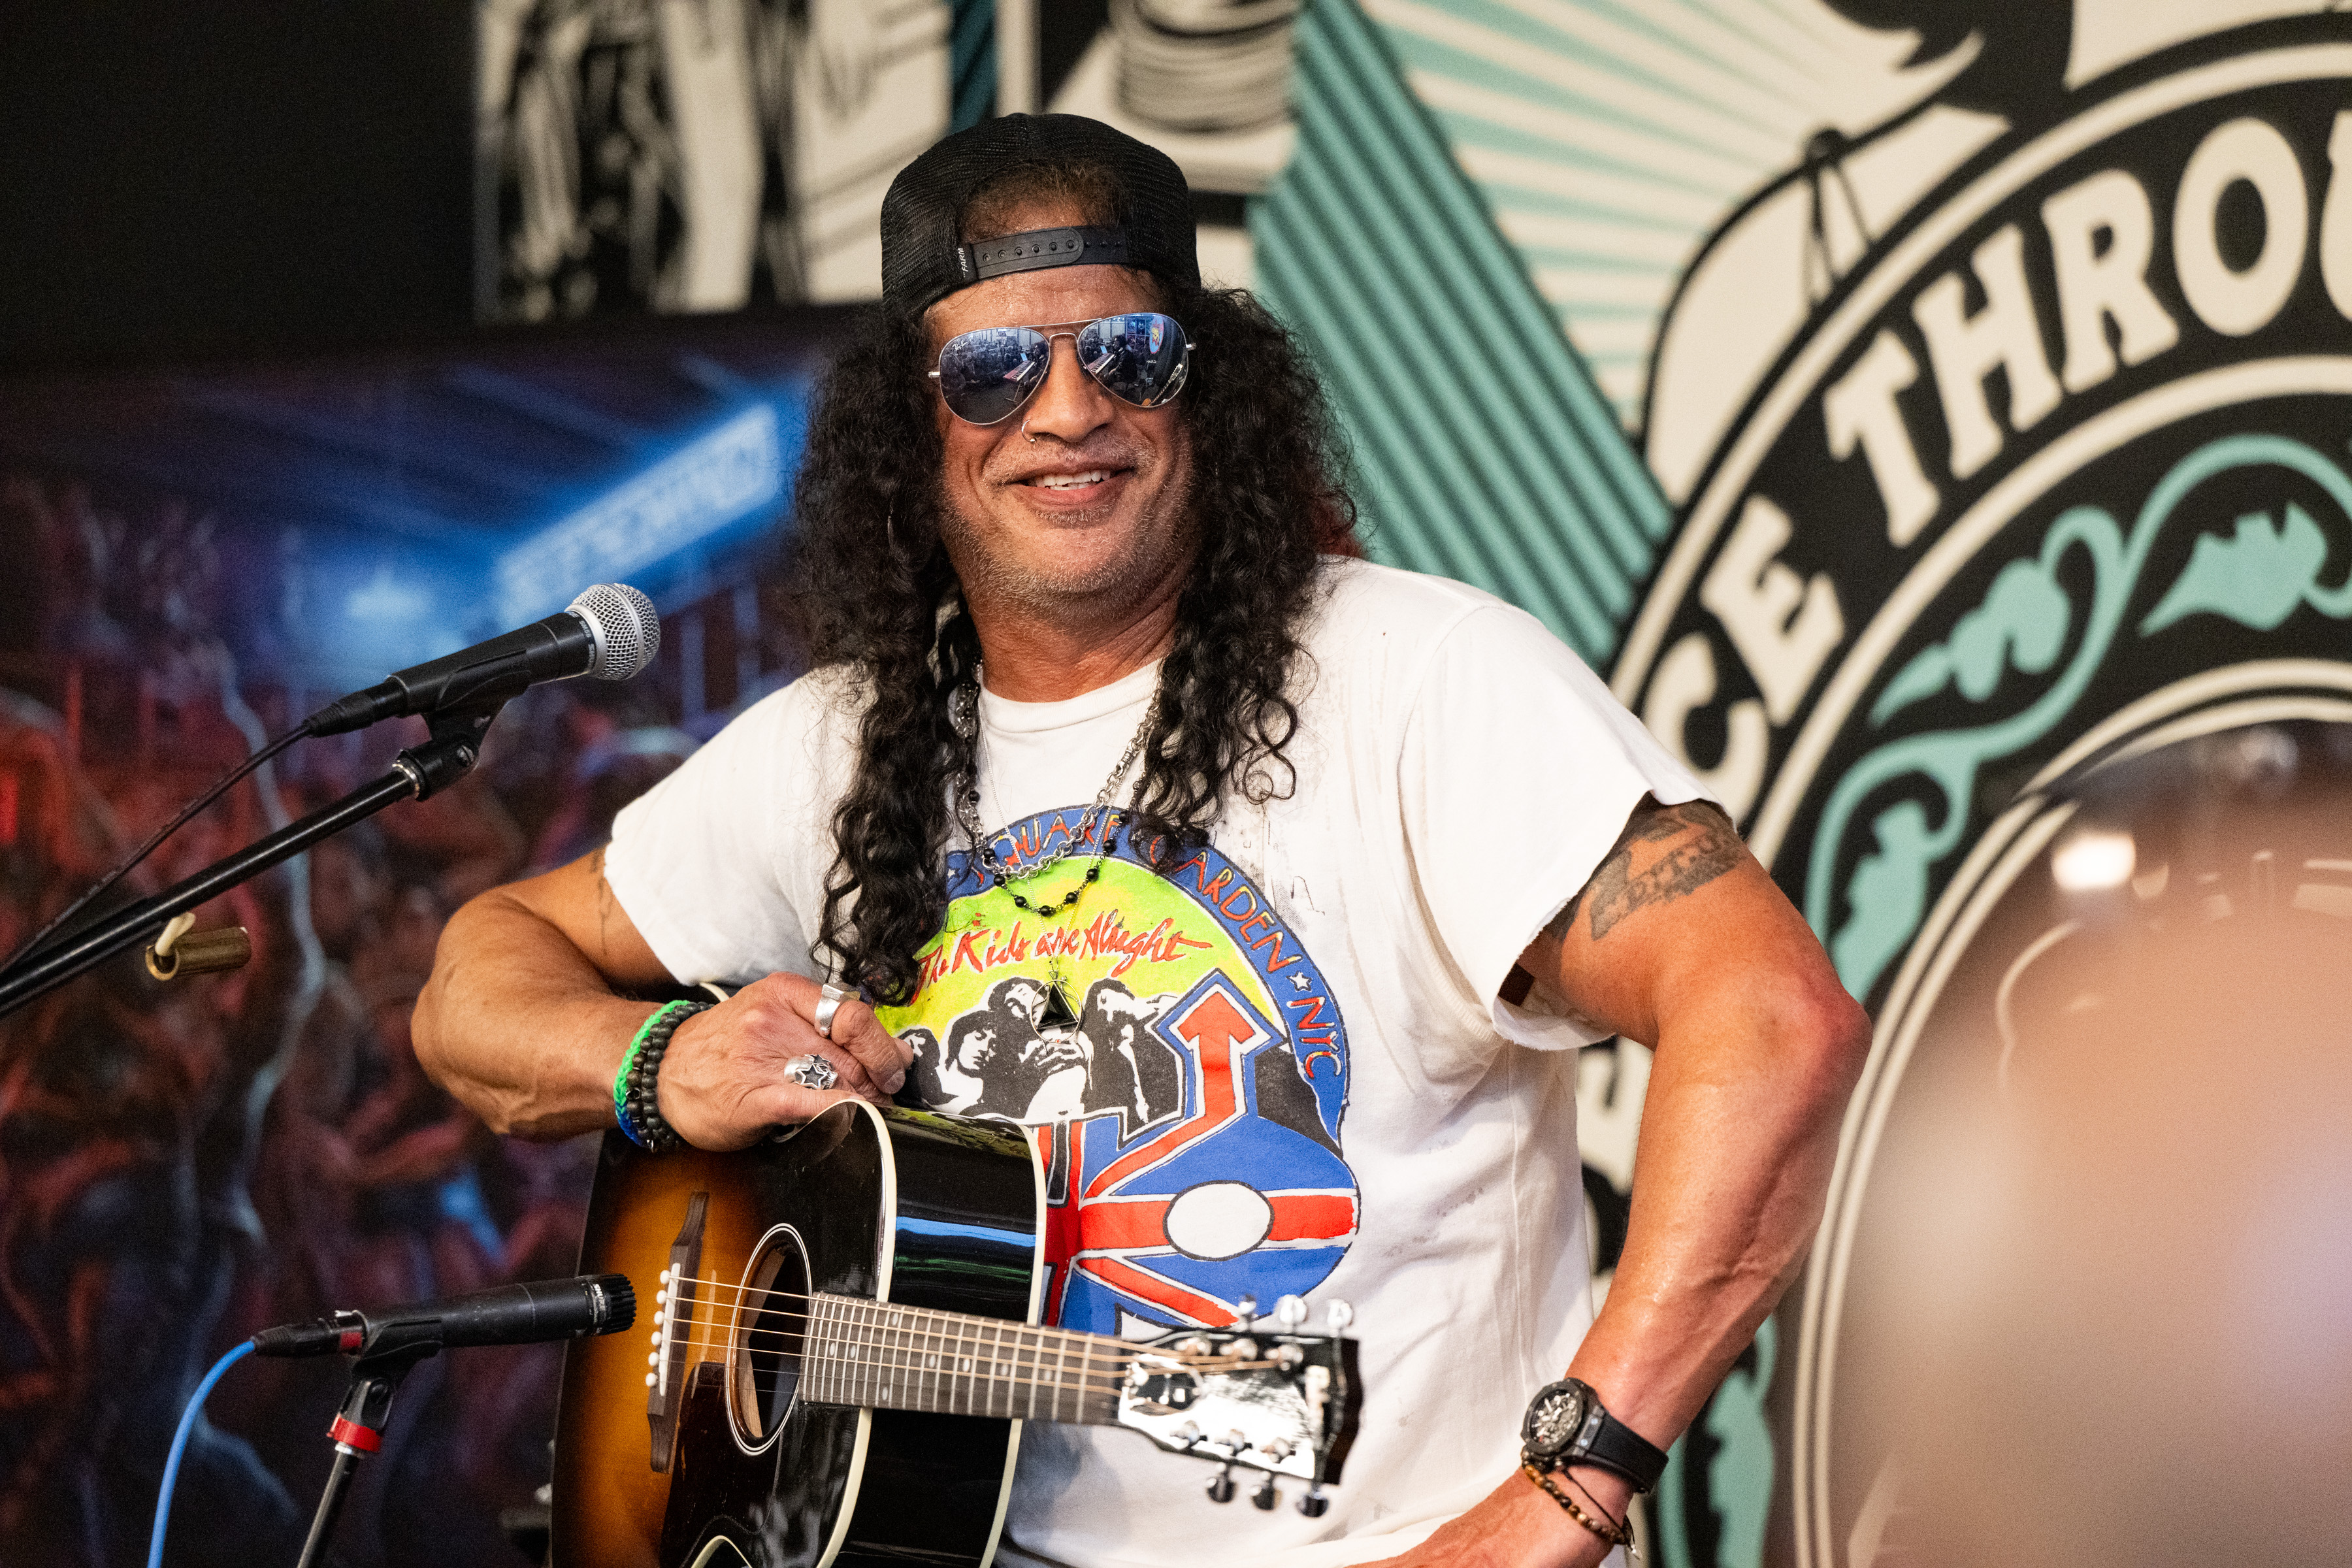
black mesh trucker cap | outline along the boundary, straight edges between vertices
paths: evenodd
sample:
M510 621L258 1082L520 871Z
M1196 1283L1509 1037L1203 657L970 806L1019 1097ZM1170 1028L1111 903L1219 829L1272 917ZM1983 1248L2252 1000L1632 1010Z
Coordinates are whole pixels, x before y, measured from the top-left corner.
M918 313L953 291L1003 273L1075 264L1127 264L1183 286L1200 285L1195 230L1185 177L1169 155L1102 122L1078 116L1013 114L987 120L935 143L897 174L884 199L880 222L884 302L891 310ZM1109 172L1118 193L1118 222L1112 226L1042 230L969 246L960 243L959 216L974 194L1000 176L1026 165L1095 164Z

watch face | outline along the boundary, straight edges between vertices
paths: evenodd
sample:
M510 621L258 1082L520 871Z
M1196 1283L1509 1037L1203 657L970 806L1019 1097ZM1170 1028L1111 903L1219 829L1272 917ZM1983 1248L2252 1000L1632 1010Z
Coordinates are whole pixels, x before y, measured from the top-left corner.
M1563 1452L1573 1439L1588 1413L1591 1394L1581 1384L1563 1383L1551 1385L1539 1393L1529 1407L1523 1428L1523 1439L1528 1449L1541 1456L1554 1457Z

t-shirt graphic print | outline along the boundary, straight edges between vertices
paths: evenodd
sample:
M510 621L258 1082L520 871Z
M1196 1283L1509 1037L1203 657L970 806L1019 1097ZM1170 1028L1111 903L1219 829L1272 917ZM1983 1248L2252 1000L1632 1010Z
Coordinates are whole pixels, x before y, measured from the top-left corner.
M1198 849L1160 877L1150 868L1157 846L1075 805L1032 815L995 837L998 859L1014 874L1078 840L1066 859L1011 890L992 884L971 854L948 856L949 912L942 931L920 952L920 984L906 1005L880 1009L880 1020L915 1049L910 1088L927 1108L1027 1125L1047 1174L1046 1320L1089 1332L1150 1336L1171 1326L1233 1323L1244 1296L1265 1302L1315 1289L1342 1259L1358 1229L1358 1186L1340 1145L1349 1073L1345 1022L1313 959L1255 884L1213 847ZM1110 841L1095 882L1084 879L1107 830ZM1013 903L1015 889L1032 905L1060 910L1049 920Z

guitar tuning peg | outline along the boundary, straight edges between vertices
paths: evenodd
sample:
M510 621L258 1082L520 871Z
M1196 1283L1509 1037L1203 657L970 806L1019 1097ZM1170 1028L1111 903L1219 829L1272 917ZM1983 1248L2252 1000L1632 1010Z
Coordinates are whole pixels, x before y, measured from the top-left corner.
M1287 1330L1295 1330L1303 1324L1308 1315L1308 1310L1304 1300L1296 1294L1285 1294L1277 1300L1274 1314L1278 1324Z
M1307 1492L1299 1499L1296 1505L1297 1511L1307 1517L1318 1518L1328 1511L1329 1500L1322 1492L1320 1482L1311 1484Z
M1269 1472L1264 1474L1261 1485L1252 1496L1253 1505L1260 1510L1271 1510L1276 1507L1279 1501L1279 1494L1276 1489L1274 1475Z
M1220 1504L1230 1502L1235 1494L1236 1487L1231 1473L1231 1466L1227 1463L1206 1484L1206 1494L1211 1500Z
M1335 1299L1327 1304L1327 1319L1332 1334L1343 1332L1354 1321L1354 1310L1351 1305L1343 1300Z
M1257 1300L1254 1295L1246 1293L1240 1297L1235 1304L1236 1318L1240 1321L1245 1323L1255 1318L1257 1306Z

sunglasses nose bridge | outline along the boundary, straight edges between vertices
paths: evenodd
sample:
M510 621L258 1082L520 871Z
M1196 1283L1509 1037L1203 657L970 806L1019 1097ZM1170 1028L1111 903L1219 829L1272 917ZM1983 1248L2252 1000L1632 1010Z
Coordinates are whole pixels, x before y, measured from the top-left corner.
M1047 341L1046 367L1024 402L1024 414L1039 431L1052 430L1062 425L1071 428L1058 432L1072 440L1079 436L1078 426L1091 426L1111 417L1105 405L1119 402L1086 362L1080 338L1084 325L1076 328L1039 329ZM1069 363L1076 378L1065 383L1057 362L1062 358L1056 344L1060 339L1069 339Z
M1041 383L1051 378L1053 363L1057 355L1056 344L1065 338L1070 342L1072 354L1083 370L1085 363L1079 334L1083 329L1039 330L1045 342L1045 373L1040 379Z

